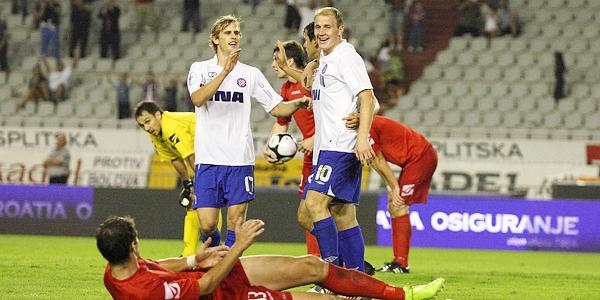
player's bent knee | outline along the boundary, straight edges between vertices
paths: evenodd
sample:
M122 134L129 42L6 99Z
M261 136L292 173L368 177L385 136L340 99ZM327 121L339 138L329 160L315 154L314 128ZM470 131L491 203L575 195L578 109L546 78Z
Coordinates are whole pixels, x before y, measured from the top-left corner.
M301 257L300 257L303 266L301 268L307 277L312 282L319 282L323 281L326 277L329 269L329 264L319 257L312 255L306 255Z

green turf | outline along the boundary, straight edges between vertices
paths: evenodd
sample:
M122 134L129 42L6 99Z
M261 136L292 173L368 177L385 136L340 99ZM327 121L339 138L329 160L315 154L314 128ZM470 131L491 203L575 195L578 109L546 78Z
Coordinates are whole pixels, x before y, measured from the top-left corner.
M421 249L411 250L411 274L376 274L379 278L397 285L426 282L440 276L447 279L446 289L439 295L438 299L466 300L471 299L600 299L600 254L577 253L484 251L440 249ZM14 235L0 235L0 299L108 299L109 295L103 288L102 278L105 262L97 251L94 238L55 237ZM160 258L178 255L182 243L175 240L151 240L141 239L142 255L149 258ZM256 243L245 254L263 254L267 253L299 255L304 253L304 246L299 244ZM368 246L366 252L367 260L377 266L391 258L391 248Z

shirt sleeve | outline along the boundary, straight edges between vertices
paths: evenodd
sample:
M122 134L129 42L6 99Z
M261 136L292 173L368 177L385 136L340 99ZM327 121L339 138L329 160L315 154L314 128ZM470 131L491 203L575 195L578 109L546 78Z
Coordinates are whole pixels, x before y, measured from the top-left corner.
M283 99L273 88L262 73L257 68L253 68L254 78L255 80L251 96L257 100L260 105L264 108L266 112L269 112L283 100Z
M357 53L353 51L344 57L344 61L340 65L340 71L343 77L346 81L352 92L355 96L362 91L365 90L373 89L369 76L367 72L365 64L361 56Z
M190 96L202 86L206 84L206 80L202 74L204 74L203 70L204 68L201 62L196 62L191 65L188 75L187 79L187 83L188 91Z
M167 145L167 143L163 141L159 138L152 136L150 136L152 142L161 161L168 162L169 162L179 157L175 151Z

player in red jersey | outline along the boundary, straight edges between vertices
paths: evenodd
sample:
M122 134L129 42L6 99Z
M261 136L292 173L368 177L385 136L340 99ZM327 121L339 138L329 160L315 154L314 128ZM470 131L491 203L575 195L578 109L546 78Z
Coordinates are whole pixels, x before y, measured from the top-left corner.
M372 166L379 174L386 184L388 191L388 210L392 219L392 239L394 259L385 265L377 271L399 273L409 273L408 257L412 230L410 221L409 208L414 203L426 204L433 175L437 165L437 153L427 138L420 133L397 121L383 116L375 116L370 131L372 142L372 148L376 153L376 157ZM353 114L348 117L347 126L353 129L358 123L357 115ZM402 168L400 175L397 180L387 162L397 165Z
M284 101L288 101L305 97L310 97L310 91L304 89L300 83L289 74L296 70L300 75L305 64L304 59L304 51L301 45L295 41L292 40L284 42L279 42L273 51L273 61L271 65L280 79L287 79L283 84L280 93ZM299 151L304 153L303 167L301 181L298 190L299 199L302 195L307 179L312 171L312 157L315 128L313 112L307 109L299 109L293 114L293 118L297 125L302 135L302 140L299 144ZM304 201L300 201L298 209L298 221L303 228L306 229L305 234L307 249L307 253L320 256L317 240L310 232L312 226L312 222ZM288 132L291 117L278 118L272 127L270 135L277 133L281 133ZM270 163L277 163L276 159L270 157L265 146L265 150L263 155ZM285 55L279 55L284 52ZM281 63L283 68L279 67Z
M114 299L141 299L145 300L166 299L254 300L265 299L278 300L339 299L338 296L303 292L287 292L281 290L317 282L340 295L366 297L381 299L431 299L442 289L445 281L441 277L428 284L402 288L389 285L375 278L354 270L349 270L327 263L318 257L310 255L295 257L279 255L268 255L240 257L244 252L264 230L264 222L254 219L243 222L239 218L235 227L236 239L231 248L223 245L209 248L210 238L200 248L196 255L152 261L140 257L138 235L133 219L129 217L110 217L98 227L96 233L97 247L108 263L104 275L104 285Z

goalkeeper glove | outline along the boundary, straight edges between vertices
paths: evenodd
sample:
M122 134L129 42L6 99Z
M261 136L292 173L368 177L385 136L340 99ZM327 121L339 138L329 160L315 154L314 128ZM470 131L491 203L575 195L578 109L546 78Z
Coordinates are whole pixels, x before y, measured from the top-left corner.
M183 183L183 189L180 193L179 198L179 204L184 207L188 207L188 206L191 202L191 196L192 192L193 182L190 178L189 180L184 180Z

